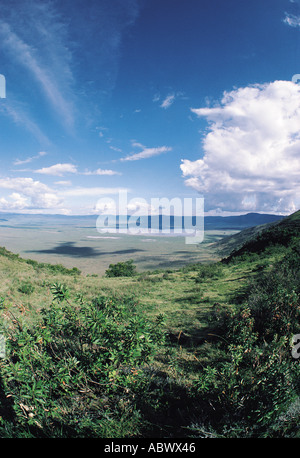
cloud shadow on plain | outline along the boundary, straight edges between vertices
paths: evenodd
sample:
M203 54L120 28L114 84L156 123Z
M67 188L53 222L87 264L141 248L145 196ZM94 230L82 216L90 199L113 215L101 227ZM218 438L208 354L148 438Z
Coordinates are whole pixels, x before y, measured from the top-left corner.
M114 255L133 254L137 252L141 252L146 250L134 249L119 250L108 252L110 251L100 251L94 248L87 246L80 247L74 246L76 242L64 242L50 249L34 250L28 250L27 253L36 253L43 254L58 255L82 258L94 257L106 255Z

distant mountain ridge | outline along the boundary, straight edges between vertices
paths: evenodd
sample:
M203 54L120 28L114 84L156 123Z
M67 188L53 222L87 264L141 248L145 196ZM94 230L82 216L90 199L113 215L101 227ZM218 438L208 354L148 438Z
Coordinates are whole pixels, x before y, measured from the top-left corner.
M253 213L249 213L244 215L230 216L205 216L204 221L205 229L209 229L213 228L238 230L242 228L247 228L279 221L285 218L285 217L281 215L267 214Z
M264 224L266 224L282 220L285 216L271 214L249 213L244 215L230 216L204 216L204 230L240 230ZM58 221L65 224L80 224L81 221L90 223L95 222L95 227L98 215L76 215L42 214L24 214L0 212L0 226L2 221L9 225L13 224L20 225L27 224L27 226L39 224L44 225ZM175 217L171 216L170 227L173 229L180 226L184 227L184 217ZM148 216L148 229L152 226L162 228L162 223L157 221L159 217L157 215L153 216ZM196 225L196 218L193 216L193 224Z

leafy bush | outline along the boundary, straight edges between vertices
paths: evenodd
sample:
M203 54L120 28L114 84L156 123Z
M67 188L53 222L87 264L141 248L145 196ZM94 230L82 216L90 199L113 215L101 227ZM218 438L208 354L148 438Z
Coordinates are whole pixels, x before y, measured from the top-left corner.
M220 339L217 349L225 356L212 365L207 365L200 374L195 386L197 394L205 405L204 410L209 416L210 425L219 434L228 437L256 437L280 437L293 436L298 432L297 420L300 411L290 408L299 397L300 391L299 379L300 375L299 362L293 359L291 352L291 337L300 331L299 323L300 319L299 284L296 279L299 275L299 251L292 250L280 263L275 264L272 270L254 281L244 304L235 307L232 311L216 303L209 315L209 322L218 332Z
M113 298L99 297L89 304L83 300L72 300L66 286L58 284L52 286L54 298L50 308L42 310L42 321L33 327L29 327L19 321L6 328L6 360L0 360L0 416L0 437L126 437L137 433L141 416L135 404L135 390L142 391L147 380L142 367L151 361L157 347L164 338L161 315L153 323L140 314L135 303L129 297L123 301Z
M64 285L60 283L54 283L50 288L53 296L53 300L56 301L61 302L68 299L69 297L69 289Z
M243 342L239 339L239 343L231 343L226 347L227 361L212 366L208 365L200 374L196 386L197 395L205 406L205 411L209 416L208 425L212 426L219 435L227 437L269 437L273 435L277 437L284 437L288 434L292 435L296 433L295 424L295 417L291 419L291 423L279 424L278 419L299 396L298 380L300 375L299 363L292 360L288 343L288 338L284 337L271 343L264 348L258 346L254 334ZM247 330L244 326L242 334L249 335L249 329L247 325ZM239 333L242 327L239 323Z
M115 264L111 264L109 265L109 269L106 270L105 275L108 277L130 277L136 274L136 267L133 263L133 259L128 261L124 262L119 262Z
M288 335L300 332L300 302L299 298L300 288L300 255L298 250L291 250L280 262L276 263L271 271L266 274L261 275L252 285L248 299L248 303L255 321L255 327L262 339L269 340L273 338L277 335Z
M38 270L45 270L51 273L52 274L59 274L77 276L81 274L81 272L78 268L74 267L70 269L60 264L39 263L35 261L30 260L26 260L26 264L27 263L31 265Z

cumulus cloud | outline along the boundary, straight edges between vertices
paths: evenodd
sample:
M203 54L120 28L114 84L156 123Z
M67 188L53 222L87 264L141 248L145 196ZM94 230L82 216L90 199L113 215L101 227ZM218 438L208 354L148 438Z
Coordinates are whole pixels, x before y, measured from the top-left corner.
M300 176L300 86L290 81L276 81L269 83L241 88L223 94L223 98L218 106L195 109L190 110L198 116L206 118L209 124L209 130L203 140L203 157L195 161L182 160L181 168L186 184L205 196L206 210L217 208L233 211L255 211L292 212L299 206Z
M3 197L0 200L0 208L3 210L17 210L29 209L54 208L60 206L62 202L57 193L46 185L38 181L35 181L31 178L2 178L0 181L0 188L13 190L13 193L9 196L10 201Z
M9 197L9 201L5 198L1 197L0 200L0 207L1 211L22 210L28 207L28 199L20 194L18 193L12 193Z
M66 173L77 173L77 168L73 164L67 163L59 163L49 167L40 168L42 169L35 170L35 173L58 176L62 176Z

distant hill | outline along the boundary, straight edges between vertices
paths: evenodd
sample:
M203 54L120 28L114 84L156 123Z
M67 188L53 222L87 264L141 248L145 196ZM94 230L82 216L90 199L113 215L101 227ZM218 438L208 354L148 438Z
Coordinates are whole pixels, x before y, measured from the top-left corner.
M285 217L280 215L266 214L253 213L249 213L244 215L221 217L223 216L205 216L204 220L205 229L208 230L218 229L237 230L248 228L260 225L267 224L274 222L278 222Z
M240 233L224 239L216 244L216 248L221 255L228 256L225 260L229 261L244 254L253 253L262 253L268 247L281 245L287 247L299 239L300 231L300 210L286 217L279 221L267 224L261 225L241 231Z
M55 224L92 226L96 226L97 215L65 215L43 214L24 214L0 212L0 220L2 226L12 227L17 226L46 226ZM204 226L205 230L241 230L260 225L282 220L284 217L280 215L252 213L235 216L205 216L204 221ZM162 229L162 224L161 217L157 216L148 216L148 228L155 227ZM173 229L176 227L184 227L184 217L175 217L171 216L170 221L170 228ZM196 225L196 218L193 216L193 225ZM144 225L146 220L142 216ZM118 215L116 220L118 221Z

